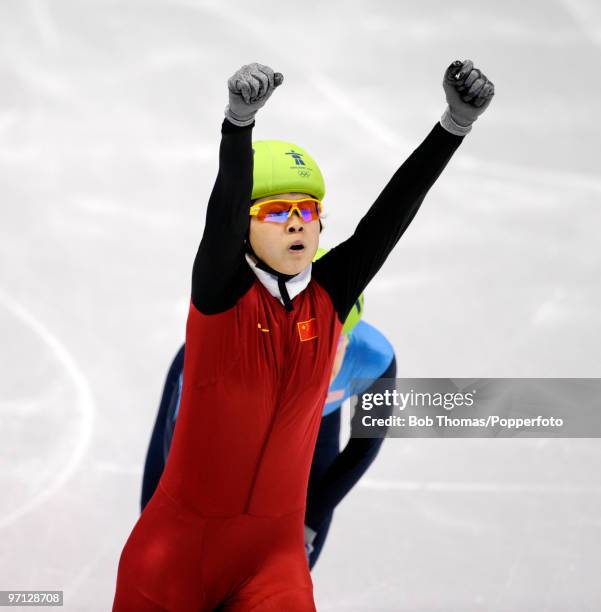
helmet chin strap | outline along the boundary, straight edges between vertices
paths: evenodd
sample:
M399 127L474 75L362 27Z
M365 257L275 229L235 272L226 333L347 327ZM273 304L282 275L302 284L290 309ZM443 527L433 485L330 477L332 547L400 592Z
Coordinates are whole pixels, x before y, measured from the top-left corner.
M299 273L291 275L285 274L274 269L261 259L258 256L254 251L251 245L248 234L245 242L246 248L246 252L254 258L257 262L257 267L271 274L277 278L278 286L285 307L287 311L291 311L294 309L286 286L287 281L295 277Z

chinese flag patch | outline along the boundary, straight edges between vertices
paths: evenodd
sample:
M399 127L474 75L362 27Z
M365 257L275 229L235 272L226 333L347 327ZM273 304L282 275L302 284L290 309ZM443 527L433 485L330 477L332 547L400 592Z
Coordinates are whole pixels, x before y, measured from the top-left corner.
M315 325L316 318L312 318L312 319L305 321L297 323L298 332L299 332L300 341L303 342L317 337Z

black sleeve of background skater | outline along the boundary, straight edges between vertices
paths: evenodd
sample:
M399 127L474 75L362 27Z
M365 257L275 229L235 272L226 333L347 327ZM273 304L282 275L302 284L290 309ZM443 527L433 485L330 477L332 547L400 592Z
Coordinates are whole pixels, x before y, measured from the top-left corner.
M316 532L320 532L336 507L358 482L373 462L379 451L383 441L383 437L373 438L357 438L351 437L343 450L338 455L315 485L311 488L307 497L307 503L305 517L305 523ZM394 380L396 376L396 359L394 355L392 360L387 369L372 385L361 394L377 392L382 392L383 385L377 383L381 379L390 379L390 390L395 389ZM392 411L392 406L384 405L377 410L377 418L386 418Z
M384 189L359 223L353 235L335 247L313 264L312 274L314 279L327 290L333 302L341 322L345 320L355 301L384 263L386 259L412 220L429 190L435 182L464 138L451 134L437 123L426 138L395 173Z
M165 427L168 414L168 410L173 393L177 390L179 376L183 368L184 346L182 346L176 354L169 368L163 390L158 412L147 452L142 481L141 506L142 512L155 491L165 466L165 460L163 447Z
M243 127L237 127L225 119L222 124L218 174L208 202L204 231L194 263L192 277L192 301L195 307L204 314L215 314L226 310L234 305L238 299L247 292L254 280L254 276L244 257L244 242L249 228L249 211L253 180L252 129L256 123Z

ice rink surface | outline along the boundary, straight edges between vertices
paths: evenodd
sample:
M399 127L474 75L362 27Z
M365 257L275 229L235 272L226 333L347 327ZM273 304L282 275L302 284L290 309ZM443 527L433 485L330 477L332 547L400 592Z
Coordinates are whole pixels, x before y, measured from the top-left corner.
M441 75L452 60L470 57L496 84L496 96L426 199L418 215L366 293L366 319L384 332L396 347L399 377L601 377L600 118L601 5L591 0L476 2L271 2L4 0L0 5L0 519L0 589L63 589L66 610L78 612L110 610L120 552L137 518L142 466L168 364L183 339L192 261L203 229L205 206L215 178L227 79L241 65L258 60L285 74L285 82L258 114L254 138L281 138L305 146L319 162L326 178L328 215L321 243L329 247L346 238L397 168L427 134L446 108ZM591 611L601 609L601 450L598 439L389 440L362 482L337 509L329 539L312 576L319 611Z

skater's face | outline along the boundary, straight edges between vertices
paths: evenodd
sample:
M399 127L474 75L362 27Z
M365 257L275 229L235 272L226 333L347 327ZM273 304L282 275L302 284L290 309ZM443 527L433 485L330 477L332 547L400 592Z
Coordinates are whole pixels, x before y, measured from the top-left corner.
M274 223L261 221L255 216L251 216L249 237L252 248L259 258L276 270L282 273L294 275L299 273L310 264L317 250L319 241L320 225L319 218L306 222L297 214L293 212L284 223ZM312 197L305 193L283 193L257 199L254 203L258 204L262 202L279 198L284 199L297 200Z
M345 334L339 337L338 347L337 350L330 379L330 385L338 374L341 368L346 350L349 340L349 336Z

